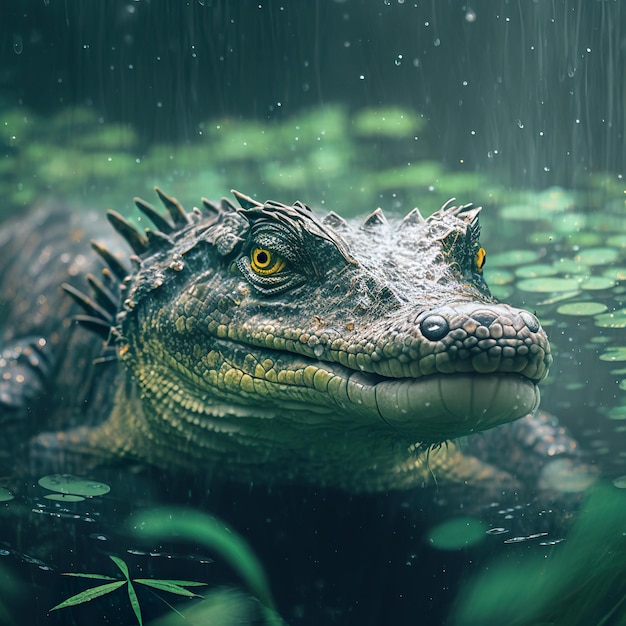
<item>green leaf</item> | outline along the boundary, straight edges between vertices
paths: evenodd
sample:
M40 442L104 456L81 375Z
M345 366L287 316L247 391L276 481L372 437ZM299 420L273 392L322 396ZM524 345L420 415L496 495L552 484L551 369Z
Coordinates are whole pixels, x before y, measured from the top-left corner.
M133 609L137 618L139 626L143 626L143 624L139 602L134 588L132 584L129 579L128 584L128 593L130 602Z
M262 604L269 608L274 606L268 580L262 565L245 540L222 522L213 517L191 510L172 508L163 508L150 511L131 520L137 535L152 539L167 537L174 537L180 540L186 539L202 543L219 553L245 581L252 592Z
M129 573L128 568L125 562L121 559L117 557L110 555L110 557L118 567L121 571L127 580L130 581Z
M202 597L176 584L171 581L150 579L134 579L134 582L142 584L153 588L187 597Z
M98 574L78 573L73 573L64 573L61 575L68 576L86 578L92 579L107 580L113 581L118 579L112 577Z
M147 580L161 582L184 587L189 586L206 586L208 583L196 581L192 581L167 579L132 579L135 581L143 580Z
M51 611L87 602L111 592L123 586L128 581L117 581L94 587L86 590L69 598L63 602L50 609Z

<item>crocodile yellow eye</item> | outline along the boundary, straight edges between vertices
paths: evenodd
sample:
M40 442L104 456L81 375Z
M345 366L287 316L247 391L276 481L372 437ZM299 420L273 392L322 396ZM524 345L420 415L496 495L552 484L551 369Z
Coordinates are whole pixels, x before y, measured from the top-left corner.
M484 265L486 260L486 252L484 248L480 247L476 253L475 262L478 271L482 271Z
M258 247L251 250L250 260L250 264L253 271L260 275L267 276L275 273L281 270L285 267L285 261L277 254L267 249Z

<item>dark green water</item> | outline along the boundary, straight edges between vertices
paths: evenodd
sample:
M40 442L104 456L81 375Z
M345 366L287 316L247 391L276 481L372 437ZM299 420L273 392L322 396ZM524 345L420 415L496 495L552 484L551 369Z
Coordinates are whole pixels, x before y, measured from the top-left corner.
M326 491L204 484L149 472L106 472L90 477L112 487L108 493L75 503L48 501L36 475L25 481L20 497L0 505L0 624L135 624L125 587L72 609L48 610L70 596L103 581L60 576L63 571L122 577L109 555L125 559L132 577L207 582L200 592L214 600L193 623L263 623L263 615L243 574L207 539L140 538L127 532L127 518L161 506L185 506L222 519L248 542L264 567L279 614L288 624L452 624L459 614L464 585L493 570L499 573L472 597L481 606L509 597L499 581L511 580L526 605L556 606L552 613L526 616L512 603L519 623L624 624L624 548L619 530L626 523L623 501L626 467L626 224L624 69L619 62L626 44L626 16L620 2L507 2L311 1L236 3L215 0L87 3L31 0L0 8L0 187L6 216L48 199L133 215L132 196L150 197L156 184L190 205L226 194L233 187L260 200L301 201L348 217L365 215L378 206L391 213L404 213L416 205L427 215L452 196L484 205L482 242L487 250L486 279L499 299L536 311L552 341L556 360L544 388L542 405L570 429L607 488L580 512L581 493L549 499L506 492L484 501L445 490L353 497ZM436 549L427 538L442 523L468 517L482 525L468 546L453 550ZM168 624L187 623L146 588L136 587L145 622L165 614ZM154 590L180 610L198 602ZM555 469L554 482L566 489L567 475ZM494 612L480 623L506 623ZM552 582L565 579L575 598ZM576 609L568 612L557 603L565 598ZM588 575L580 579L567 577L578 569Z

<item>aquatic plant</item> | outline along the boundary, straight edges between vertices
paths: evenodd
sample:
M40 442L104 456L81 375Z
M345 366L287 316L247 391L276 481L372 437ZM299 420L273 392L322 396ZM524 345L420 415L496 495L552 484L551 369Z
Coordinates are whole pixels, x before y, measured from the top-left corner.
M123 580L100 574L76 573L64 573L63 575L68 576L99 580L110 581L105 583L85 590L69 598L50 609L52 611L82 604L108 594L126 585L130 603L139 625L143 626L141 610L134 584L138 584L162 591L190 598L200 598L201 596L190 591L184 587L204 586L206 583L195 581L141 578L130 578L128 566L121 558L111 555L111 559L123 574Z
M468 582L457 605L452 623L458 626L480 624L485 626L505 624L524 626L539 624L552 624L556 626L626 624L626 538L623 531L626 518L626 494L615 481L614 486L602 484L590 491L582 510L564 543L553 547L549 553L525 558L520 563L512 563L510 557L488 565L480 576Z
M134 535L152 540L174 539L179 540L187 540L202 544L218 553L245 582L248 588L260 604L262 615L267 626L284 626L284 622L277 613L266 574L259 560L243 538L222 522L212 516L186 508L157 508L130 519L131 529Z

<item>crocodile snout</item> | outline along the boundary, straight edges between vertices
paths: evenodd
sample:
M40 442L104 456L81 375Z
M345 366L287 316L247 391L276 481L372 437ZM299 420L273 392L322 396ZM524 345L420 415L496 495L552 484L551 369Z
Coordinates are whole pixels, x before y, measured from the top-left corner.
M423 343L420 351L422 356L434 355L434 369L442 373L465 372L489 373L498 372L517 372L536 382L544 378L552 361L549 341L537 318L528 311L501 304L471 303L473 304L448 305L420 314L415 320L416 329Z

